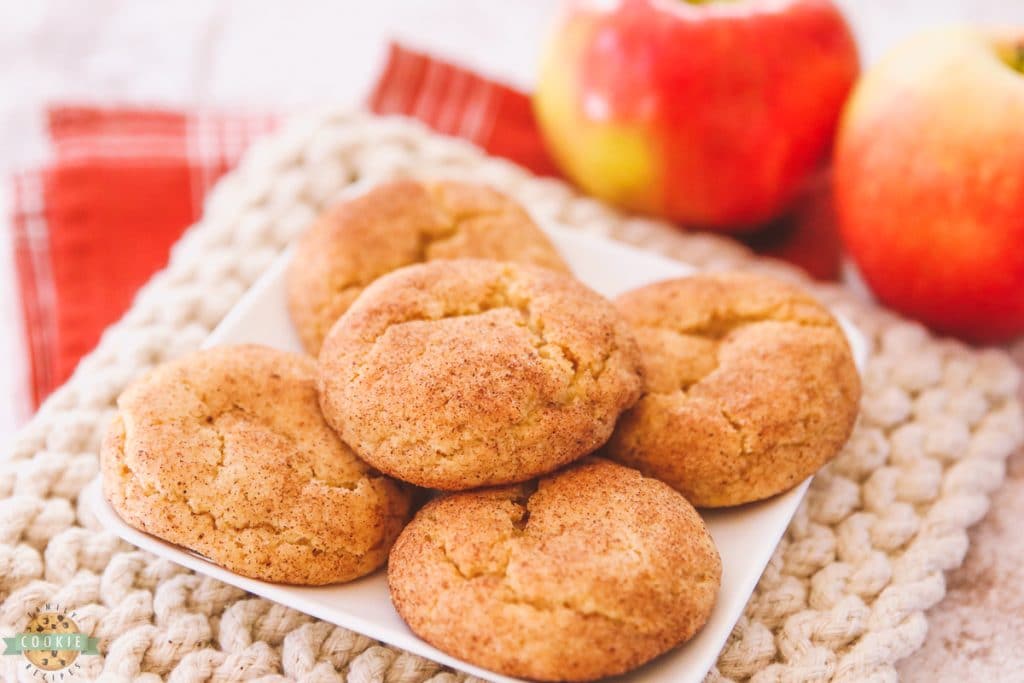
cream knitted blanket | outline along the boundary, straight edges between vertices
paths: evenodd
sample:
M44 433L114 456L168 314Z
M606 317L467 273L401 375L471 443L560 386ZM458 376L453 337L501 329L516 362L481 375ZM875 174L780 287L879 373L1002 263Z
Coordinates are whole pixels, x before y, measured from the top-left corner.
M465 142L439 137L410 122L338 110L303 117L257 145L211 195L203 218L174 249L170 265L144 288L125 317L105 333L97 349L82 361L71 380L51 397L18 436L0 478L0 636L10 636L26 626L29 612L48 602L76 610L79 628L99 639L101 656L81 656L80 678L107 681L334 681L443 682L463 678L432 663L198 575L135 549L101 529L78 503L78 491L96 475L99 441L117 395L128 382L153 365L195 348L284 246L351 181L403 175L461 177L492 183L541 215L651 249L707 269L746 268L799 280L793 268L753 256L729 240L681 233L659 222L625 217L557 182L533 177L516 166L486 156ZM873 354L865 377L862 416L847 448L816 479L709 678L763 681L895 681L894 663L922 645L928 623L924 612L944 596L944 572L960 564L968 545L966 529L986 513L990 492L1004 480L1004 460L1024 440L1024 420L1017 398L1019 371L1006 355L932 338L925 330L863 302L838 286L812 285L817 295L852 319L871 340ZM21 657L0 657L3 680L31 679Z

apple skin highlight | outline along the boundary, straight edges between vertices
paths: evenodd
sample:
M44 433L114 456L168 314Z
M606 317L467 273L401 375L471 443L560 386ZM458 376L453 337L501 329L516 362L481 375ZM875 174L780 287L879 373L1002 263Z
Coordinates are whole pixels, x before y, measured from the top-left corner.
M543 56L534 107L551 151L565 173L589 193L633 210L696 226L725 231L744 231L779 216L791 202L806 178L828 152L843 103L859 71L856 47L848 26L836 8L827 0L740 0L696 5L674 0L624 0L618 3L569 2Z

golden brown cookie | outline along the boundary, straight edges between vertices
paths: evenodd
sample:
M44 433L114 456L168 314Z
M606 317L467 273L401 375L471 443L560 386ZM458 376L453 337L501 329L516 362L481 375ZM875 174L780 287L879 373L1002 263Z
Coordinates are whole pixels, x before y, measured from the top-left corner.
M121 517L132 526L200 553L226 568L252 578L295 584L324 584L354 579L380 567L410 512L409 491L375 472L353 454L325 423L317 405L314 359L263 346L221 346L192 354L159 367L127 389L118 399L118 410L102 446L103 493Z
M609 302L569 276L542 268L486 260L452 260L410 266L376 280L338 322L325 341L319 358L321 405L327 420L362 458L384 473L425 487L453 490L523 481L551 471L594 450L606 441L619 414L637 400L642 387L639 352L628 327Z
M834 457L850 435L859 407L860 381L847 340L832 314L804 291L767 277L736 273L696 276L652 284L621 295L615 303L631 325L642 350L648 388L643 398L622 417L603 454L674 486L698 507L729 506L764 499L793 487Z
M392 549L388 567L389 586L395 608L415 633L444 652L504 675L548 681L584 681L626 672L693 637L710 616L720 583L721 561L710 535L695 509L670 486L600 458L589 458L569 468L541 479L538 486L520 485L453 494L432 501L407 526Z
M431 182L397 181L376 187L360 197L340 204L323 213L299 241L287 275L288 308L305 347L315 356L332 324L343 314L368 284L385 274L403 266L437 259L480 258L528 263L562 271L569 270L550 241L517 203L486 186L447 181Z

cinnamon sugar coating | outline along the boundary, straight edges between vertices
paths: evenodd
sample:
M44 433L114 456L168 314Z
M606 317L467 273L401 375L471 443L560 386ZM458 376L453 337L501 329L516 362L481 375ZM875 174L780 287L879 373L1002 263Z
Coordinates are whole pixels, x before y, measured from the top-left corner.
M217 346L160 366L125 390L118 400L118 411L104 439L101 455L104 494L121 517L132 526L202 554L223 567L252 578L295 584L324 584L354 579L380 567L410 512L410 494L405 487L373 471L350 450L325 423L317 405L314 359L261 346Z
M452 260L410 266L383 277L370 286L328 335L319 358L321 406L328 421L361 457L382 472L420 486L450 490L523 481L551 471L595 450L608 439L618 415L638 399L642 385L638 348L626 324L609 302L566 274L529 266L480 260Z
M521 485L452 494L431 502L416 515L397 540L389 559L388 580L394 606L415 633L441 650L472 663L506 675L546 681L585 681L626 672L691 638L708 619L720 584L721 560L709 534L696 510L673 489L632 469L597 458L589 458L558 473L541 478L537 486Z
M305 347L315 356L332 324L348 309L366 286L384 274L407 265L441 259L480 258L521 262L567 272L568 267L547 237L517 202L486 186L451 181L419 182L406 180L380 184L361 196L339 204L324 212L298 242L287 276L288 308Z
M763 499L795 486L835 456L849 437L859 409L860 381L848 342L839 324L823 306L799 288L762 276L731 273L695 276L656 283L621 295L614 303L632 327L642 351L647 379L646 395L622 417L603 454L672 485L698 507L730 506Z

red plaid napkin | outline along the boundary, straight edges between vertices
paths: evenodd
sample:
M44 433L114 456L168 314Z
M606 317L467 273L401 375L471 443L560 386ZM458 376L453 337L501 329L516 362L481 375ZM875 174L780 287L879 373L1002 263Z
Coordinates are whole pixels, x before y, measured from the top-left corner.
M19 174L14 179L14 252L31 369L31 396L36 405L69 376L80 357L95 345L101 332L127 309L136 290L167 261L170 246L201 213L203 197L220 175L232 167L254 137L269 130L274 122L267 116L189 114L133 109L57 107L47 113L55 160L47 169Z
M56 157L48 168L16 175L13 226L16 262L31 365L31 395L36 405L69 376L80 357L95 345L103 329L123 314L137 289L166 262L170 248L182 231L199 217L204 196L217 179L233 166L252 139L274 127L274 117L226 113L186 113L123 108L59 107L49 110L49 131ZM504 156L540 174L557 175L557 170L546 153L526 95L451 64L393 45L383 72L368 101L375 113L408 115L421 120L439 132L468 139L494 155ZM760 248L806 264L817 275L833 277L839 261L827 198L813 191L790 221L758 236Z

